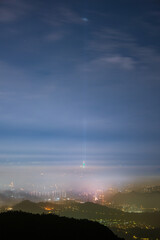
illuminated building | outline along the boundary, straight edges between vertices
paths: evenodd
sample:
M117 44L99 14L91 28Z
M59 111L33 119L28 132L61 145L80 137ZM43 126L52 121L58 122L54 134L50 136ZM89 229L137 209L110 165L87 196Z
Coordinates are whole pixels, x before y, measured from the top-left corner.
M86 168L86 165L84 160L82 164L80 167L84 169Z
M82 167L85 168L85 161L83 161L83 163Z

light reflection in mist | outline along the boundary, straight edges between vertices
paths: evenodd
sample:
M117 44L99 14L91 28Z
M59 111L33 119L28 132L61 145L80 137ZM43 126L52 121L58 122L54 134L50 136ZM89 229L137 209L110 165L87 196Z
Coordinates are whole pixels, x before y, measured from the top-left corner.
M55 185L55 184L64 190L70 190L70 189L79 191L83 190L88 191L93 191L100 188L105 190L111 186L121 186L136 179L144 177L152 177L152 172L155 173L155 167L133 166L86 166L84 169L80 166L43 166L38 166L1 166L0 171L0 189L8 189L11 182L13 182L15 188L23 188L30 191L34 189L39 190L45 189L45 190L49 191L51 186ZM142 177L142 169L140 168L144 168L144 173ZM159 171L160 167L157 170L157 176Z

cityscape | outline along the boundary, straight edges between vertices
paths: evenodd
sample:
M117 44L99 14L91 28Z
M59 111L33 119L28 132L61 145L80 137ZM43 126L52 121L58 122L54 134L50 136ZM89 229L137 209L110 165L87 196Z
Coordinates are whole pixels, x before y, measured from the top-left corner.
M86 191L70 190L68 191L55 184L50 186L50 191L45 191L46 187L42 186L42 191L37 191L34 185L31 191L27 191L23 188L17 189L13 181L12 181L6 190L0 190L0 212L19 211L40 214L54 214L62 217L63 216L70 218L85 219L96 222L108 227L118 236L128 240L130 239L147 240L158 240L160 235L160 229L159 225L160 217L160 185L150 185L138 184L140 185L130 184L119 189L118 187L111 187L107 189L97 189L91 192ZM85 169L85 163L83 160L82 168Z
M0 7L0 233L1 239L23 239L24 235L28 239L71 239L78 240L82 239L131 240L160 240L160 4L159 0L34 0L0 0Z

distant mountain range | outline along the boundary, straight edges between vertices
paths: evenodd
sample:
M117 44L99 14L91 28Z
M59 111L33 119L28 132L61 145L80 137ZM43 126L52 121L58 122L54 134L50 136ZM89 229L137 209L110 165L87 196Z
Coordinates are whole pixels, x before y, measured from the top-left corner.
M108 208L108 207L97 204L90 202L83 203L71 202L58 203L46 202L40 202L38 203L32 202L28 200L25 200L13 206L12 209L15 211L20 211L39 214L46 213L50 212L55 213L61 216L72 217L79 219L93 219L98 217L100 218L105 215L110 218L110 217L114 217L122 214L122 211L116 209Z
M160 231L159 225L160 221L160 212L140 213L127 213L120 210L115 209L100 205L89 202L83 203L79 203L72 201L56 202L39 202L37 203L26 200L12 206L13 212L21 211L22 212L38 214L44 215L44 214L49 216L50 214L58 216L63 220L63 217L71 219L83 220L86 219L91 220L97 222L97 221L104 225L109 227L115 234L128 240L132 240L134 235L139 236L139 240L145 236L152 236L149 238L156 240L159 235ZM115 227L111 224L116 222L119 224L128 223L134 223L133 229L131 225L130 226L131 228L127 230L127 236L126 231L122 226L122 229ZM8 214L7 207L3 207L5 208L1 208L1 212ZM151 226L151 228L146 228L146 226ZM8 224L11 223L7 220ZM102 237L97 239L103 239ZM134 224L136 224L136 229ZM1 230L1 224L0 227ZM28 227L25 228L28 229Z
M143 193L137 192L131 191L133 192L127 193L117 193L117 194L113 196L111 200L112 204L118 205L122 205L126 204L131 205L135 205L139 207L148 208L156 208L160 209L160 192Z
M46 210L42 208L39 203L35 203L28 200L25 200L13 206L13 211L20 211L29 213L38 214L47 213L47 211L44 211Z
M128 213L115 209L109 208L105 206L100 205L89 202L81 204L81 203L72 202L56 203L42 202L36 203L26 200L13 206L13 211L20 211L32 213L37 214L48 213L52 213L61 216L78 219L87 219L96 221L99 220L103 220L111 222L112 221L116 220L122 222L126 221L126 222L130 221L138 223L136 224L150 225L154 227L159 227L160 219L160 212L144 213ZM5 211L5 208L1 208L1 211Z
M1 238L4 239L11 239L9 238L22 239L63 239L77 240L84 239L93 239L98 238L96 239L115 240L120 240L113 232L106 227L96 222L92 222L87 220L81 220L71 219L50 214L41 214L43 215L20 212L15 212L14 211L10 212L0 213L0 220Z
M110 197L109 201L114 205L134 205L138 207L142 207L147 209L151 208L155 208L160 209L160 193L159 191L155 192L157 191L146 193L138 192L132 191L134 192L124 193L118 193L114 195L110 196ZM27 199L33 202L39 202L44 200L42 198L37 196L33 196L29 194L24 191L13 191L9 190L7 191L2 192L4 193L0 193L0 206L7 205L14 205L19 202Z
M12 205L24 200L26 200L26 199L31 201L38 202L42 200L40 197L34 196L33 196L29 194L24 191L15 191L7 190L1 193L0 194L0 207L6 205Z

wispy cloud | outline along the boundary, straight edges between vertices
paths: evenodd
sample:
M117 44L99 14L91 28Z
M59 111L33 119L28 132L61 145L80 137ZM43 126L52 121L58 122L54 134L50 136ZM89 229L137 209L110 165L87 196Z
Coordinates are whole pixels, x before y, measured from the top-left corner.
M134 65L135 63L133 59L129 57L116 56L112 56L112 57L105 58L104 61L108 63L115 64L122 67L122 68L127 69L129 70L134 68Z
M75 11L67 6L54 6L56 7L52 9L46 14L44 14L44 19L46 23L47 21L50 25L55 26L62 26L66 24L83 24L87 23L86 18L85 19L81 16Z
M43 20L43 21L49 25L49 27L53 27L52 28L51 32L45 35L44 38L46 40L49 42L55 42L63 39L67 34L71 34L72 32L71 28L66 30L65 27L68 25L79 25L86 24L88 23L88 19L82 16L80 16L80 14L68 6L62 5L55 5L54 8L49 9L47 12L43 13L42 12Z
M45 36L45 40L49 41L47 42L52 42L57 41L63 39L64 35L65 37L65 32L63 31L55 31L51 33L49 33L49 34Z
M110 55L112 56L107 56L98 58L90 62L88 66L87 67L87 71L89 71L96 68L100 69L101 68L115 67L121 69L128 70L132 70L135 66L136 62L130 57L126 57L118 55Z
M101 66L107 67L109 65L114 67L129 70L136 68L140 70L144 70L144 69L148 72L152 72L152 74L158 71L159 73L160 55L159 51L155 46L151 45L145 46L137 40L137 36L133 36L130 34L115 28L111 28L105 27L107 28L102 28L92 33L93 37L92 40L88 41L88 51L94 53L94 58L86 64L83 69L89 71L96 71L94 70ZM97 68L96 66L97 63Z
M107 28L102 28L98 30L93 32L93 36L92 40L89 43L89 48L92 50L100 52L104 52L105 51L110 52L114 52L120 49L122 50L134 45L135 44L135 40L132 36L127 33L121 31L114 28L110 28L106 27Z
M27 3L23 0L5 0L7 1L2 1L0 4L0 22L9 23L7 22L12 22L18 19L26 14L31 7L30 7L28 3Z

